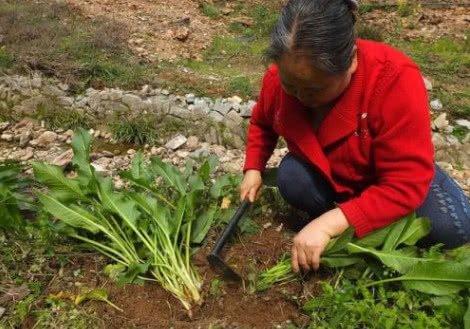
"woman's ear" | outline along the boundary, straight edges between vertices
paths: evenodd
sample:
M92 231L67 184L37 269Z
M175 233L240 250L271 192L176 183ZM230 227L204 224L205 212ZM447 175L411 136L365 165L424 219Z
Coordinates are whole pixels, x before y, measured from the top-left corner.
M357 69L358 65L358 58L357 53L358 55L357 46L355 46L353 50L353 56L351 64L348 70L348 73L351 75L355 73Z

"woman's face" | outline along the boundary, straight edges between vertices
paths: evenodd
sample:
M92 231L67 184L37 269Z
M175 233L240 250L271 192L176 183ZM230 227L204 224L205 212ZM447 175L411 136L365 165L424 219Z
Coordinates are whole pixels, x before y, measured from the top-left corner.
M278 63L280 77L282 86L286 93L298 99L305 106L315 109L321 108L327 106L340 96L348 86L351 80L351 76L355 71L357 67L357 56L355 55L350 68L344 73L332 75L315 68L311 63L309 59L304 55L289 53L284 55Z

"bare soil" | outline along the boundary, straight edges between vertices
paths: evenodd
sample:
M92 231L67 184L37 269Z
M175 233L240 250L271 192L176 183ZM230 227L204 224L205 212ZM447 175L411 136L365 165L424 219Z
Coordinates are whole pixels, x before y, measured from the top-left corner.
M271 227L262 230L255 235L235 237L226 250L225 259L232 266L246 279L242 284L223 281L209 266L205 258L220 232L212 232L205 246L200 249L193 259L204 280L203 294L205 303L193 309L191 319L178 300L155 283L147 283L143 285L129 285L119 286L100 273L105 263L105 259L97 254L81 255L72 258L60 277L56 276L49 284L43 295L57 294L61 291L74 294L78 293L81 287L104 287L108 291L110 300L125 311L120 312L105 303L97 302L89 302L83 306L96 315L105 323L105 328L182 328L269 328L290 323L303 327L307 325L309 318L300 312L300 307L304 301L302 296L314 296L320 291L316 281L328 274L320 273L308 278L303 282L295 282L273 288L263 293L253 293L250 289L249 277L257 271L274 265L284 253L288 251L292 233L285 230L276 230L280 224L275 222ZM211 287L211 282L218 278L222 282L220 288L215 291ZM83 276L74 277L73 272L80 268ZM28 321L24 328L29 328L35 321Z

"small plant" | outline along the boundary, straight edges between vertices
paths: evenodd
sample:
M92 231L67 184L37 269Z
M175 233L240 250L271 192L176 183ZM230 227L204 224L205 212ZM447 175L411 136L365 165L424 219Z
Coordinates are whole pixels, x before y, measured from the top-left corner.
M13 56L6 51L5 46L1 47L0 48L0 69L7 69L13 66L14 60Z
M156 122L149 117L144 117L137 118L118 118L113 122L110 125L111 130L115 139L121 142L128 143L133 143L138 145L153 144L157 141L157 135Z
M24 193L26 189L31 182L21 174L21 168L18 164L10 163L4 163L0 165L0 229L19 230L23 230L24 226L23 212L34 208L31 198Z
M258 276L256 280L255 287L256 291L260 292L264 291L268 289L272 286L277 283L282 283L282 284L297 280L299 276L292 272L291 261L290 257L283 256L282 258L275 266L264 271Z
M45 210L62 223L65 233L102 253L115 262L105 270L122 282L131 282L137 279L156 281L180 300L189 312L193 306L202 302L200 291L202 280L190 261L194 246L200 244L217 218L223 217L229 209L220 209L217 200L224 195L230 180L223 176L215 180L210 177L216 166L215 159L208 159L196 170L192 162L188 162L184 173L156 158L146 165L141 154L136 156L129 171L123 172L121 176L133 186L132 191L115 192L110 178L105 178L96 173L90 163L91 138L86 131L80 130L73 139L72 144L74 155L73 162L77 169L78 178L67 178L59 167L41 163L33 163L35 178L49 188L48 193L37 192L40 202Z
M409 2L409 0L397 0L397 11L400 17L406 17L412 15L414 11L414 7L412 3Z

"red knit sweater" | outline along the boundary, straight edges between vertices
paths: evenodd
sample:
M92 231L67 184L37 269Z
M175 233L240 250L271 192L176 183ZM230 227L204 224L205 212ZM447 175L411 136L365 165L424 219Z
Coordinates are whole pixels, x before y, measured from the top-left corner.
M306 108L296 99L283 91L276 66L271 64L265 75L258 103L254 107L249 129L244 170L253 169L263 171L280 135L284 138L291 153L304 159L323 174L337 193L339 206L359 237L387 225L412 212L422 204L427 194L434 174L432 145L427 93L418 67L402 53L384 44L358 39L358 67L349 86L315 132L313 128L311 116Z

